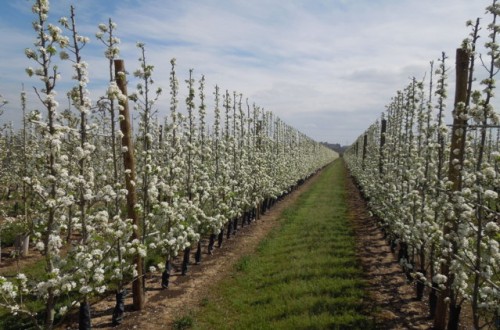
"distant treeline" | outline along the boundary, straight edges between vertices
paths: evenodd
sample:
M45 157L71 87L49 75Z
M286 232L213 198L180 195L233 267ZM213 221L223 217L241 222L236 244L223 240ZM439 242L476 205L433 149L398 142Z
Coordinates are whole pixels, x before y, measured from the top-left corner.
M326 142L321 142L321 144L339 153L339 155L342 155L344 152L348 147L349 146L343 146L337 143L334 144Z

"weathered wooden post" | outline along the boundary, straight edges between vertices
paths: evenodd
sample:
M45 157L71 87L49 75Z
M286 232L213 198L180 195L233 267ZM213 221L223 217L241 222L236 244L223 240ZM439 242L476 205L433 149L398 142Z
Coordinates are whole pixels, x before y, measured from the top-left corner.
M119 59L114 60L115 74L117 85L121 92L125 97L119 99L120 111L120 128L122 135L123 158L125 173L125 180L127 192L127 217L133 220L134 228L131 240L140 240L141 234L141 229L135 206L137 202L137 197L135 185L136 177L132 125L131 125L127 94L127 85L124 61ZM145 299L142 279L143 275L143 259L138 253L133 260L136 266L137 276L133 281L132 287L133 299L133 308L136 310L143 310Z
M384 156L383 149L385 145L386 139L385 135L386 133L386 128L387 122L385 118L382 118L381 123L380 142L380 148L379 167L379 173L382 177L383 172Z
M469 54L465 49L457 49L456 56L456 86L453 116L454 117L452 129L448 178L452 184L450 198L455 199L455 193L462 189L462 180L461 171L463 167L467 120L465 119L468 84L468 71L470 59ZM451 246L443 246L445 253L440 273L447 278L445 289L441 291L437 304L434 324L434 328L438 330L443 330L446 328L447 308L450 307L450 321L447 328L452 330L454 322L458 323L459 306L456 305L456 299L454 291L450 288L454 281L454 274L450 272L450 267L452 255L457 252L456 239L454 236L458 229L458 220L456 215L452 218L447 218L443 230L443 235L446 240L451 240Z
M365 167L365 162L367 151L367 147L368 135L365 133L363 141L362 159L362 168L364 171Z
M263 120L258 120L257 123L256 128L256 132L255 132L257 139L257 149L258 149L260 153L263 149L262 130L263 132ZM259 201L255 207L255 211L256 215L255 216L255 220L259 220L261 218L262 214L262 206L261 208L262 203L260 202Z

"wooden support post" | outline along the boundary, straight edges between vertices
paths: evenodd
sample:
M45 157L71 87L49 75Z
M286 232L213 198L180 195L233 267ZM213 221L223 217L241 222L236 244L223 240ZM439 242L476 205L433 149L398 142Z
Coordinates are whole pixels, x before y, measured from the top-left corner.
M367 142L368 136L366 133L364 136L363 142L362 159L362 168L364 171L365 167L365 162L367 151Z
M128 101L128 98L122 98L119 100L120 110L120 128L122 135L123 158L125 171L125 180L127 192L127 217L132 220L135 227L131 239L138 240L142 237L139 220L135 207L137 202L137 197L135 185L136 183L136 176L134 152L133 137ZM134 259L138 276L133 281L132 294L133 292L133 306L134 310L142 310L144 306L144 293L142 277L143 277L143 259L138 253ZM116 82L118 87L123 95L127 97L127 85L124 60L114 60Z
M382 119L381 121L381 125L380 144L380 149L379 168L379 174L382 175L383 173L384 156L383 149L385 145L386 139L385 135L386 133L386 129L387 123L386 119Z
M467 100L468 86L468 69L470 60L468 52L463 49L457 49L456 56L456 86L453 116L454 118L451 139L451 145L449 165L448 178L452 183L451 192L451 198L454 198L454 193L461 190L462 186L462 180L461 171L463 167L467 120L463 116L466 111L465 105ZM458 229L458 220L456 216L447 219L443 229L443 235L446 240L451 240L451 249L444 257L444 261L441 266L441 274L447 276L446 288L440 294L436 308L436 313L434 323L434 329L439 330L444 330L446 327L447 311L448 307L453 311L455 310L455 300L454 293L451 289L454 279L454 274L450 272L450 267L452 255L457 252L456 240L454 236ZM448 245L443 249L450 249Z

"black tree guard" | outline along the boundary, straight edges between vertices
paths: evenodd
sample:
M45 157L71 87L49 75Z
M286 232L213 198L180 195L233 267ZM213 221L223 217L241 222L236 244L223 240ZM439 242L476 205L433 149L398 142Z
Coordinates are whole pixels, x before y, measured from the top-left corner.
M438 296L437 297L438 284L434 282L433 281L431 291L429 294L429 317L430 319L434 319L435 317L437 304Z
M186 275L188 270L188 264L189 266L191 248L190 247L186 247L188 248L185 248L184 253L182 265L182 275Z
M394 253L396 251L396 247L397 245L395 240L393 239L391 239L390 244L390 248L392 253Z
M245 211L241 217L241 226L243 229L245 225L247 220L247 212Z
M125 309L124 299L125 299L127 292L125 289L124 290L117 292L115 297L116 301L116 303L112 316L112 326L116 326L122 323Z
M211 234L209 239L208 250L208 254L211 255L213 254L213 250L215 242L217 235L215 234Z
M458 330L459 323L460 319L461 305L450 304L450 312L448 324L448 330Z
M199 240L197 246L197 250L195 254L195 261L196 265L199 265L201 262L201 258L202 254L201 249L201 240Z
M91 323L90 308L89 304L87 300L83 301L85 302L81 302L79 310L79 330L91 330Z
M412 274L412 270L414 266L413 263L409 263L410 267L409 268L407 264L404 265L404 269L405 275L407 279L408 284L409 283L413 282L413 278L414 279Z
M262 206L263 211L262 214L265 214L267 211L269 207L270 201L270 199L268 198L266 198L263 203L263 208Z
M172 267L170 258L168 258L165 264L165 269L163 273L162 274L162 280L161 287L164 289L168 288L169 284L169 281L171 273Z
M235 235L238 229L238 218L237 216L234 220L233 227L233 236Z
M400 247L398 255L398 262L401 262L402 258L403 259L409 260L408 251L408 247L407 243L403 242L400 242Z
M231 234L233 230L232 229L233 222L231 221L228 222L227 237L225 238L230 239Z
M425 285L423 281L419 279L417 279L416 288L416 299L420 301L423 299ZM426 271L423 269L420 269L420 273L424 274L423 275L424 278L426 274Z

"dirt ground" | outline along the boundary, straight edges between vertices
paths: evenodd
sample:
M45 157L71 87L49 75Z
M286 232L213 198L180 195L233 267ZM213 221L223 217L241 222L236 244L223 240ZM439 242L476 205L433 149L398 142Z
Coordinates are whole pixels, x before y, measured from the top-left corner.
M132 299L130 295L126 299L126 311L123 323L115 328L111 327L111 316L115 298L111 296L91 306L93 329L172 329L174 321L193 308L200 305L215 283L224 279L225 275L240 257L254 252L259 242L277 225L281 212L292 203L315 182L318 176L315 176L276 205L258 220L250 225L239 229L236 235L225 241L221 249L215 248L213 255L208 255L206 251L207 239L203 243L204 252L201 265L190 265L187 277L180 274L180 259L176 260L169 288L165 290L160 289L160 274L150 276L147 280L146 308L140 312L132 311ZM355 228L358 244L358 254L369 283L368 292L376 313L375 317L381 329L430 329L433 322L427 319L427 308L424 302L414 300L415 290L407 281L375 221L369 214L366 205L352 179L348 178L346 185L349 207L349 217ZM61 329L78 329L78 323L65 324Z
M30 249L29 254L26 256L17 258L12 256L16 249L13 247L5 247L1 249L0 268L0 274L10 274L15 273L19 270L33 264L42 258L41 254L37 251Z
M348 195L349 217L354 227L356 233L358 254L367 278L368 284L367 288L372 302L375 306L375 317L378 325L383 329L432 329L432 320L428 319L428 309L425 301L416 301L415 287L407 283L406 278L395 256L392 252L374 218L370 216L366 204L352 178L348 177L346 181L346 190Z

